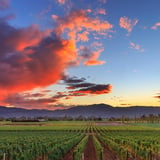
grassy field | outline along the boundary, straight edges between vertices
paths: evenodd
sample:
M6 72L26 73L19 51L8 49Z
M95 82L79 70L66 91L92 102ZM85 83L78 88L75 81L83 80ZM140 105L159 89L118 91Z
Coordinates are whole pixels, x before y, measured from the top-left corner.
M135 123L132 125L139 126L143 126L156 128L160 128L160 123Z

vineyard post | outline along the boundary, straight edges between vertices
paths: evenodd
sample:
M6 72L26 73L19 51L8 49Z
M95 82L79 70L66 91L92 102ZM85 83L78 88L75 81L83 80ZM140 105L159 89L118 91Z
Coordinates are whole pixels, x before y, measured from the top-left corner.
M82 153L82 160L84 160L84 153Z
M129 158L128 149L127 151L127 160Z
M101 160L105 159L104 158L103 153L103 149L101 152Z
M5 160L6 154L4 152L3 156L3 160Z
M150 154L149 160L152 160L152 151L150 149L149 156Z

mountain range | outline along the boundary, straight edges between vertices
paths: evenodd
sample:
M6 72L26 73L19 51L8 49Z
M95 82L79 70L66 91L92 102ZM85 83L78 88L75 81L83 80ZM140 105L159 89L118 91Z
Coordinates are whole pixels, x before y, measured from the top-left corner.
M160 114L160 107L155 107L141 106L121 107L113 107L109 105L105 104L94 104L92 105L78 106L72 107L68 109L60 110L53 110L55 111L48 110L44 110L34 109L30 110L19 108L12 108L1 106L0 107L0 117L6 118L17 117L15 118L24 117L31 117L29 118L38 117L53 117L57 118L62 117L69 117L76 118L80 116L87 117L94 117L109 118L113 117L118 118L123 116L133 118L136 116L137 117L139 117L145 114L146 115L152 114L156 115Z

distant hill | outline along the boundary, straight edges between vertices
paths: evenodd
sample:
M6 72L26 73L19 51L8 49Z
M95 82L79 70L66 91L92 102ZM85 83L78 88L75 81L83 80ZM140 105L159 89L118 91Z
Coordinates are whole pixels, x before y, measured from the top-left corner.
M69 116L74 118L75 117L83 116L84 117L94 117L109 118L114 117L116 118L121 117L123 116L132 118L136 116L137 117L139 117L145 114L146 115L152 114L156 115L160 114L160 107L137 106L125 107L113 107L109 105L105 104L92 104L94 105L82 106L76 106L68 109L62 110L53 110L55 111L47 110L40 110L36 109L30 110L18 108L9 108L1 106L0 107L0 117L7 118L11 117L15 117L18 118L23 116L26 117L32 117L30 118L37 117L46 117L44 116L51 117L60 117Z

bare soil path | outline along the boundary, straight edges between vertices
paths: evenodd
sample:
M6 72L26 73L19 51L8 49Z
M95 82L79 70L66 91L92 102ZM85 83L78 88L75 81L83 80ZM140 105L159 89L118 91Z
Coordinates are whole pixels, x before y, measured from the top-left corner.
M88 141L85 148L84 153L84 160L97 160L96 156L96 152L95 147L93 142L93 138L92 135L89 135Z

